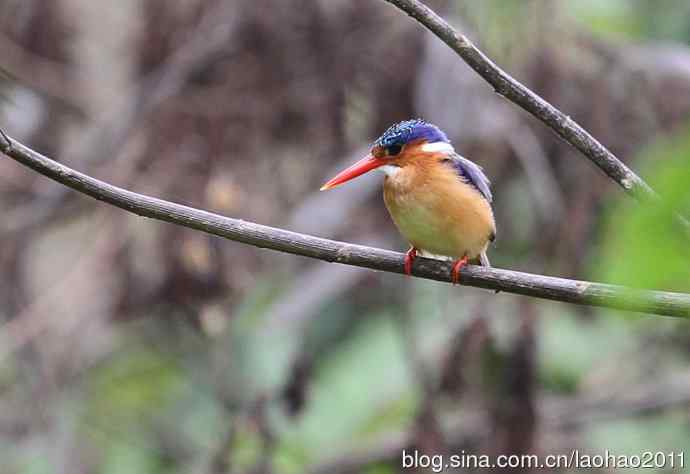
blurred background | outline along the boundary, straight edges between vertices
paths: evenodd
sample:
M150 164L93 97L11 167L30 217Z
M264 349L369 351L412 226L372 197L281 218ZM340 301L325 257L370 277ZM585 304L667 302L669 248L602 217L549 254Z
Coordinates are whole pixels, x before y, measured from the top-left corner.
M0 471L4 473L370 473L399 473L403 448L431 454L566 453L575 448L596 454L607 448L619 455L690 447L690 327L688 321L580 307L412 279L262 250L127 214L63 188L5 158L0 160ZM667 290L690 291L690 246L668 217L671 209L690 212L690 4L686 1L437 0L429 3L505 69L572 117L665 195L666 205L652 210L639 206L599 170L533 118L501 98L441 42L383 0L52 0L0 0L0 124L16 139L79 170L129 189L239 218L320 236L403 251L408 247L395 230L381 201L381 176L367 176L326 194L317 188L343 166L361 157L373 140L392 122L420 116L443 128L461 153L482 165L493 183L499 237L489 255L496 267Z

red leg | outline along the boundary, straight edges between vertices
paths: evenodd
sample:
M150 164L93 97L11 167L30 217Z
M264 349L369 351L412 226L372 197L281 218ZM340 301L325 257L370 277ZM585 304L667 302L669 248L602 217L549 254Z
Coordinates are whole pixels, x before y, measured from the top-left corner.
M451 279L453 284L460 284L460 272L462 268L466 265L468 261L468 257L466 255L461 259L457 260L454 264L452 268L451 275Z
M404 270L406 275L411 276L412 266L413 262L417 255L417 250L415 247L411 247L407 252L405 257L404 264Z

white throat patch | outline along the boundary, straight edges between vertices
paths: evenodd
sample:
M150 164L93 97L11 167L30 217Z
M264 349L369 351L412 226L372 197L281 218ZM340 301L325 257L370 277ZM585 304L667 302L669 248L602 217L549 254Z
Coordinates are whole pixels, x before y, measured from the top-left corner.
M449 143L445 142L435 142L433 143L426 143L421 146L421 150L425 152L432 152L430 153L441 152L452 153L455 151L453 146Z
M398 166L392 165L384 165L377 168L386 174L387 176L392 177L396 175L402 169Z

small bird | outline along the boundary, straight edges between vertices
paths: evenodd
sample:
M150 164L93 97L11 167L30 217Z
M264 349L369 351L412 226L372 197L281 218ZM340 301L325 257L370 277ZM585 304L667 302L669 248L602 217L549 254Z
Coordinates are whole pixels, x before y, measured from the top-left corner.
M374 169L379 169L385 173L384 188L384 202L397 228L412 246L406 253L404 268L406 274L411 275L413 262L418 254L434 258L451 258L455 260L451 275L453 284L460 283L460 270L468 261L490 267L486 252L489 243L495 241L496 231L495 222L491 206L492 198L489 181L479 166L458 154L445 134L437 126L420 119L413 119L397 123L386 130L374 143L368 156L341 172L322 186L321 191L335 187Z

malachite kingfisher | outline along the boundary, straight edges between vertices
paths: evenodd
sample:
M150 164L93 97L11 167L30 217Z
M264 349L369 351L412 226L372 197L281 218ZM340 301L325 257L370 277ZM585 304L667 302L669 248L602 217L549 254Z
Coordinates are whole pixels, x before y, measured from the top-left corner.
M490 267L486 253L489 243L494 241L496 234L495 221L491 205L492 199L490 184L481 167L457 153L444 132L434 125L419 119L402 121L390 127L375 141L368 156L341 172L322 186L321 190L330 189L374 169L382 170L385 174L383 195L386 206L396 226L411 245L405 257L404 270L407 275L411 275L413 261L418 254L434 258L455 259L451 275L453 283L460 283L460 270L468 261Z

